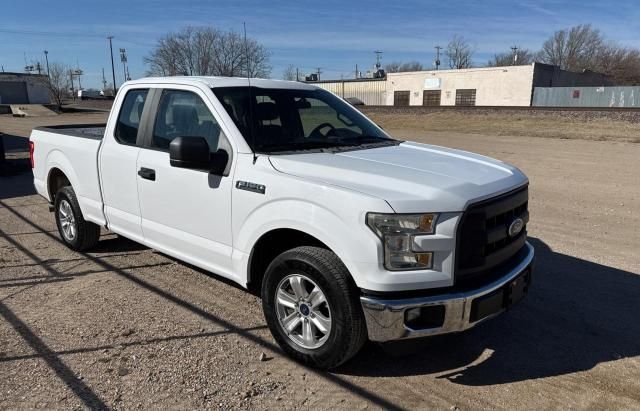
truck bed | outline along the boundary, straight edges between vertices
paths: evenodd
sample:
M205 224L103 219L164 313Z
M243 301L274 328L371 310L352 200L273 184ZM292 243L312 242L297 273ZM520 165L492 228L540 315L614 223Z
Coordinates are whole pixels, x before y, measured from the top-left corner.
M33 149L34 166L33 170L35 190L50 201L53 201L52 193L48 191L48 182L51 174L60 172L66 176L73 187L81 209L86 219L100 225L104 225L104 216L102 212L102 201L98 171L98 154L106 127L106 124L76 124L74 125L61 125L35 128L32 132L30 139Z
M98 140L102 140L106 128L106 124L72 124L68 125L60 125L36 127L35 130L77 137L88 138Z

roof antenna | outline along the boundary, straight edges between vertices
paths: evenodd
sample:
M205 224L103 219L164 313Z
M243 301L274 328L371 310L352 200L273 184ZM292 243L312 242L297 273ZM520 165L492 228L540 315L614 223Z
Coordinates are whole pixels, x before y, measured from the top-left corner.
M253 117L253 104L252 91L250 77L250 63L246 30L246 22L243 21L245 54L247 75L249 93L249 120L250 124L249 131L251 135L252 146L253 156L253 164L255 164L257 160L255 137Z

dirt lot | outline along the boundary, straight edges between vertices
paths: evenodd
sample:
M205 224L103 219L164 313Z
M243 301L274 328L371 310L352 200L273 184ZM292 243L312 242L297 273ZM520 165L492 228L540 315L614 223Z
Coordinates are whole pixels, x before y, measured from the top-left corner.
M359 356L333 373L317 372L294 363L282 355L266 329L258 299L223 280L106 232L97 250L86 254L73 253L60 243L53 219L44 200L33 194L29 172L0 180L0 409L27 408L274 408L363 409L367 408L504 409L640 409L640 255L640 145L631 143L539 138L522 135L500 135L429 131L421 123L390 130L398 137L475 151L516 164L530 176L531 240L538 252L534 285L528 298L511 312L467 333L383 347L369 343ZM0 132L21 135L38 120L0 117ZM58 121L92 122L85 117L63 118ZM268 361L260 361L260 353L266 353Z
M640 111L574 110L561 110L505 109L472 107L468 108L442 108L413 106L404 108L400 107L386 108L366 107L362 110L372 117L383 127L390 130L405 129L415 131L439 131L484 134L500 136L541 137L548 138L596 140L601 141L616 141L640 143Z

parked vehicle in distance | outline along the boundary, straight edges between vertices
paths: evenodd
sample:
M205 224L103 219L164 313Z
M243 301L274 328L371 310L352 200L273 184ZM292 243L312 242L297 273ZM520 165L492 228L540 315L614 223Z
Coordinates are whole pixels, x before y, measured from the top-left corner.
M77 93L77 97L82 100L112 100L114 97L110 91L105 92L104 90L86 89L79 89Z
M118 93L106 125L59 126L34 128L30 140L35 190L50 202L62 240L75 251L88 250L97 243L101 227L231 280L261 295L266 321L276 341L293 358L319 368L335 368L356 354L367 339L380 342L463 331L495 316L515 304L526 294L531 280L534 251L526 240L528 180L516 167L483 156L457 150L393 139L343 99L306 83L251 79L198 77L146 78L125 83Z

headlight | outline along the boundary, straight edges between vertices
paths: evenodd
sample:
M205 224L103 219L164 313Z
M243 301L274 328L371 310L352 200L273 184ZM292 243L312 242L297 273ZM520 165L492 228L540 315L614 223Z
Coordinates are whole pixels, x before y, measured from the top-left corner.
M413 237L417 235L428 235L434 233L438 214L386 214L368 213L366 223L382 241L384 249L384 264L386 269L393 271L427 269L432 268L433 260L433 252L414 252L412 248Z

